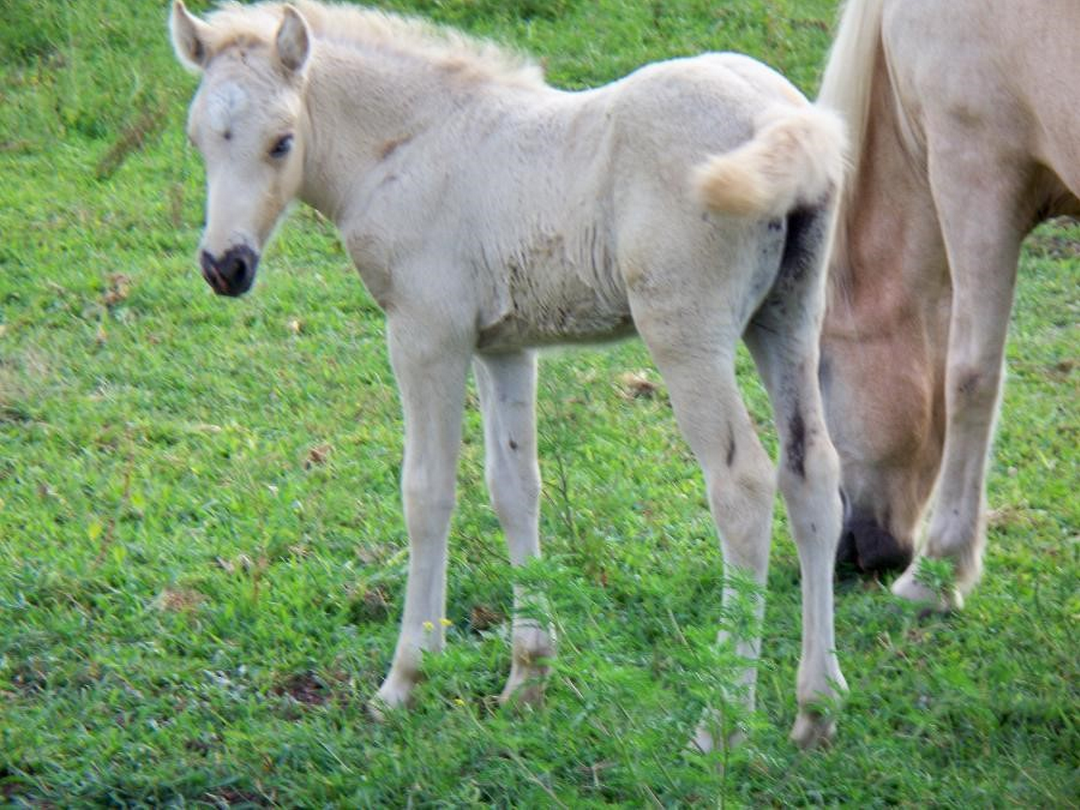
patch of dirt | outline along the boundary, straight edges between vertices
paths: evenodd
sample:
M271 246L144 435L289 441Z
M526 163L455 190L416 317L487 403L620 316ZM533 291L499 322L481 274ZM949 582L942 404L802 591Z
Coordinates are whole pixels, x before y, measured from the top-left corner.
M1022 525L1026 524L1030 522L1023 508L1008 505L989 510L986 514L987 525L991 528L1004 528L1009 526Z
M483 604L476 604L471 608L470 615L470 623L473 629L477 631L484 631L501 624L508 619L502 612Z
M268 807L274 804L268 797L255 791L236 788L229 786L205 793L202 799L216 808L249 807Z
M106 307L112 308L125 301L128 297L131 287L131 281L130 277L122 273L113 273L108 276L107 281L107 288L102 297L102 301Z
M349 601L349 618L354 622L383 621L390 615L390 601L386 591L380 586L365 588L361 593L360 586L349 587L347 594Z
M1053 365L1047 373L1047 376L1056 380L1068 380L1080 364L1080 361L1074 358L1067 358Z
M309 450L303 465L305 470L318 466L324 465L328 460L333 447L329 444L321 444Z
M622 397L628 400L639 399L651 399L657 397L660 393L660 385L649 378L647 372L643 371L625 373L619 376L620 393Z
M162 611L180 613L191 613L205 601L205 597L198 591L188 588L165 588L155 601L153 605Z
M328 684L311 671L291 675L271 690L274 695L287 696L298 703L311 706L323 705L331 700L333 696L332 690Z

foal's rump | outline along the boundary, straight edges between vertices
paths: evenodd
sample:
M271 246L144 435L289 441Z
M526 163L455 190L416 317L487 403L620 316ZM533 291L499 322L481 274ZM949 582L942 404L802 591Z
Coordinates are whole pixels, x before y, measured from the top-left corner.
M638 110L639 119L648 114L650 128L667 131L673 153L685 161L692 199L716 213L740 217L782 217L798 207L814 207L842 183L846 146L845 127L838 115L812 105L789 81L765 65L741 54L717 53L652 65L627 78L624 92L640 105L642 94L652 96ZM657 132L653 140L662 145L666 139Z
M630 142L616 162L617 171L632 179L619 182L635 186L634 204L623 206L619 251L629 288L646 280L654 286L668 282L681 288L694 283L712 287L708 297L717 309L714 316L737 327L739 332L777 279L782 264L804 246L795 243L793 225L810 219L827 235L844 172L846 147L845 125L837 115L812 104L782 76L761 63L737 54L711 54L646 67L623 82L625 102L621 124L634 114L639 128L625 139ZM823 236L810 252L818 261L825 246ZM643 158L645 147L659 154L648 161Z

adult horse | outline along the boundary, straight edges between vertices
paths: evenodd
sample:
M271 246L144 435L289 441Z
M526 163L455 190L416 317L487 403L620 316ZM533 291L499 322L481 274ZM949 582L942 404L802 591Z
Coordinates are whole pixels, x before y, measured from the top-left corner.
M1022 238L1042 219L1080 212L1080 3L1072 0L854 0L845 7L818 101L846 115L851 130L854 174L846 188L830 265L831 297L823 333L820 373L831 435L841 456L846 519L838 556L868 570L907 566L892 588L905 598L936 603L940 598L916 578L915 536L936 481L936 495L921 556L953 562L956 589L944 602L956 607L980 576L985 539L985 475L1002 379L1003 354Z
M534 66L492 46L419 22L368 10L306 3L224 7L204 22L176 2L170 23L179 60L204 74L189 115L188 134L205 159L208 185L207 222L199 251L203 275L217 293L236 296L250 289L261 251L291 199L306 200L335 222L366 285L386 313L390 356L404 408L405 446L402 487L411 556L401 634L378 700L389 707L405 703L419 676L422 654L442 648L447 540L467 373L474 362L484 419L488 486L515 565L538 555L538 475L535 434L535 346L593 341L639 332L667 383L680 427L702 467L728 570L743 569L764 585L776 475L756 436L736 385L735 344L744 335L769 390L783 446L779 482L788 505L803 572L804 633L797 691L800 709L792 737L806 745L832 733L832 722L813 707L844 689L834 650L831 569L841 525L837 458L825 430L816 373L825 281L824 261L843 169L844 130L837 116L816 109L779 75L747 57L721 53L649 66L610 86L575 94L550 88ZM513 621L513 663L504 698L519 690L533 698L555 648L552 634L533 614ZM740 639L736 646L749 661L744 692L751 703L759 639ZM703 727L698 745L714 743Z

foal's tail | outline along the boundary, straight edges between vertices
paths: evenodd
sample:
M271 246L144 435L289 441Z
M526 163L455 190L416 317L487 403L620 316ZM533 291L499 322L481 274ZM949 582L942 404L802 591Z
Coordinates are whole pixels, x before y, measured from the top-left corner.
M789 109L772 118L747 142L729 152L713 156L694 170L692 180L699 198L709 209L727 215L771 217L784 216L798 207L818 204L829 193L839 189L844 175L846 144L845 127L840 118L831 112L814 106Z

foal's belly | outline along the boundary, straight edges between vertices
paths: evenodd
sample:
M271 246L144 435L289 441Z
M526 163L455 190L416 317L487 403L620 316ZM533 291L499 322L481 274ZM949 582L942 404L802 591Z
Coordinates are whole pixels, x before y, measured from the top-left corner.
M530 323L511 314L488 326L481 328L475 347L486 351L509 351L513 349L534 348L563 345L567 343L599 343L635 336L634 319L628 313L606 319L593 318L588 322L570 322L551 324Z
M632 336L635 330L626 295L621 286L590 273L575 272L575 268L543 268L543 272L531 271L512 263L499 284L494 306L481 319L477 348L488 350L503 350L550 345L610 341Z

